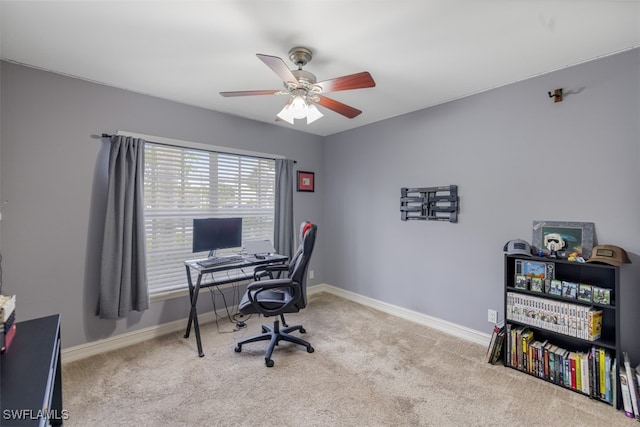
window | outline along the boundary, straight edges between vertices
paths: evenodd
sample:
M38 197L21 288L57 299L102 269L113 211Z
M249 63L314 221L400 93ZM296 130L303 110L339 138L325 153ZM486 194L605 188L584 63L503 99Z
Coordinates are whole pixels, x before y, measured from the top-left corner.
M243 240L273 240L275 195L275 160L190 148L149 143L145 144L145 165L144 188L147 271L150 293L169 291L187 287L184 260L205 257L207 252L192 254L192 222L194 218L229 217L243 217ZM240 248L227 250L236 253Z

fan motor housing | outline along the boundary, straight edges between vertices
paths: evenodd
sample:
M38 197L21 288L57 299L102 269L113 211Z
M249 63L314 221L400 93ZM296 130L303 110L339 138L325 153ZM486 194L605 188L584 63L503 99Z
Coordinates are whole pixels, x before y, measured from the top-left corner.
M299 82L307 86L310 86L316 83L317 80L315 75L307 71L303 70L292 70L293 75L297 78Z
M300 67L304 66L311 61L312 57L312 52L308 48L300 47L295 47L289 50L289 58L296 66Z

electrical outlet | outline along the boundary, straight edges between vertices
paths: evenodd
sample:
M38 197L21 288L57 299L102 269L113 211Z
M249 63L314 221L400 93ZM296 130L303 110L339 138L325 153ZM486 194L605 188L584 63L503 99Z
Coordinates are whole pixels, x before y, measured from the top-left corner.
M307 278L311 279L309 280L314 279L314 270L309 270L309 275L308 275L309 277Z
M497 323L497 312L498 311L489 309L488 312L488 322L493 323Z

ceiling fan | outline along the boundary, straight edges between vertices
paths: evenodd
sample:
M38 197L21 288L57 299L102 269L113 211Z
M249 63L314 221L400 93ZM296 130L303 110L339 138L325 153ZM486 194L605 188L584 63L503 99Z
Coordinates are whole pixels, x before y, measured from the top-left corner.
M289 95L289 100L283 109L277 115L276 120L284 120L293 125L295 119L307 118L307 125L324 116L316 107L316 104L334 111L350 119L360 115L362 111L325 96L324 93L363 88L374 87L375 82L369 72L361 72L318 82L315 75L301 68L312 60L312 52L308 48L300 47L294 47L289 52L289 59L299 68L295 70L290 70L284 61L279 57L261 54L255 54L261 60L283 80L285 90L261 90L220 92L221 96L228 97L262 95Z

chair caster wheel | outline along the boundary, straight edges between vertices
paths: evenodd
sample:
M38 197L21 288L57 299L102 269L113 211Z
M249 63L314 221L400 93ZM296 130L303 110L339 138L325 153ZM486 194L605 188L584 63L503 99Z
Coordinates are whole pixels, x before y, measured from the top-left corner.
M314 349L310 344L307 348L307 352L309 353L313 353L314 351Z
M305 329L301 327L299 330L301 334L302 332L303 334L307 332L306 331Z
M240 353L241 351L241 345L237 345L234 349L234 350L236 353Z
M274 361L271 359L265 359L266 367L273 367L274 365Z

